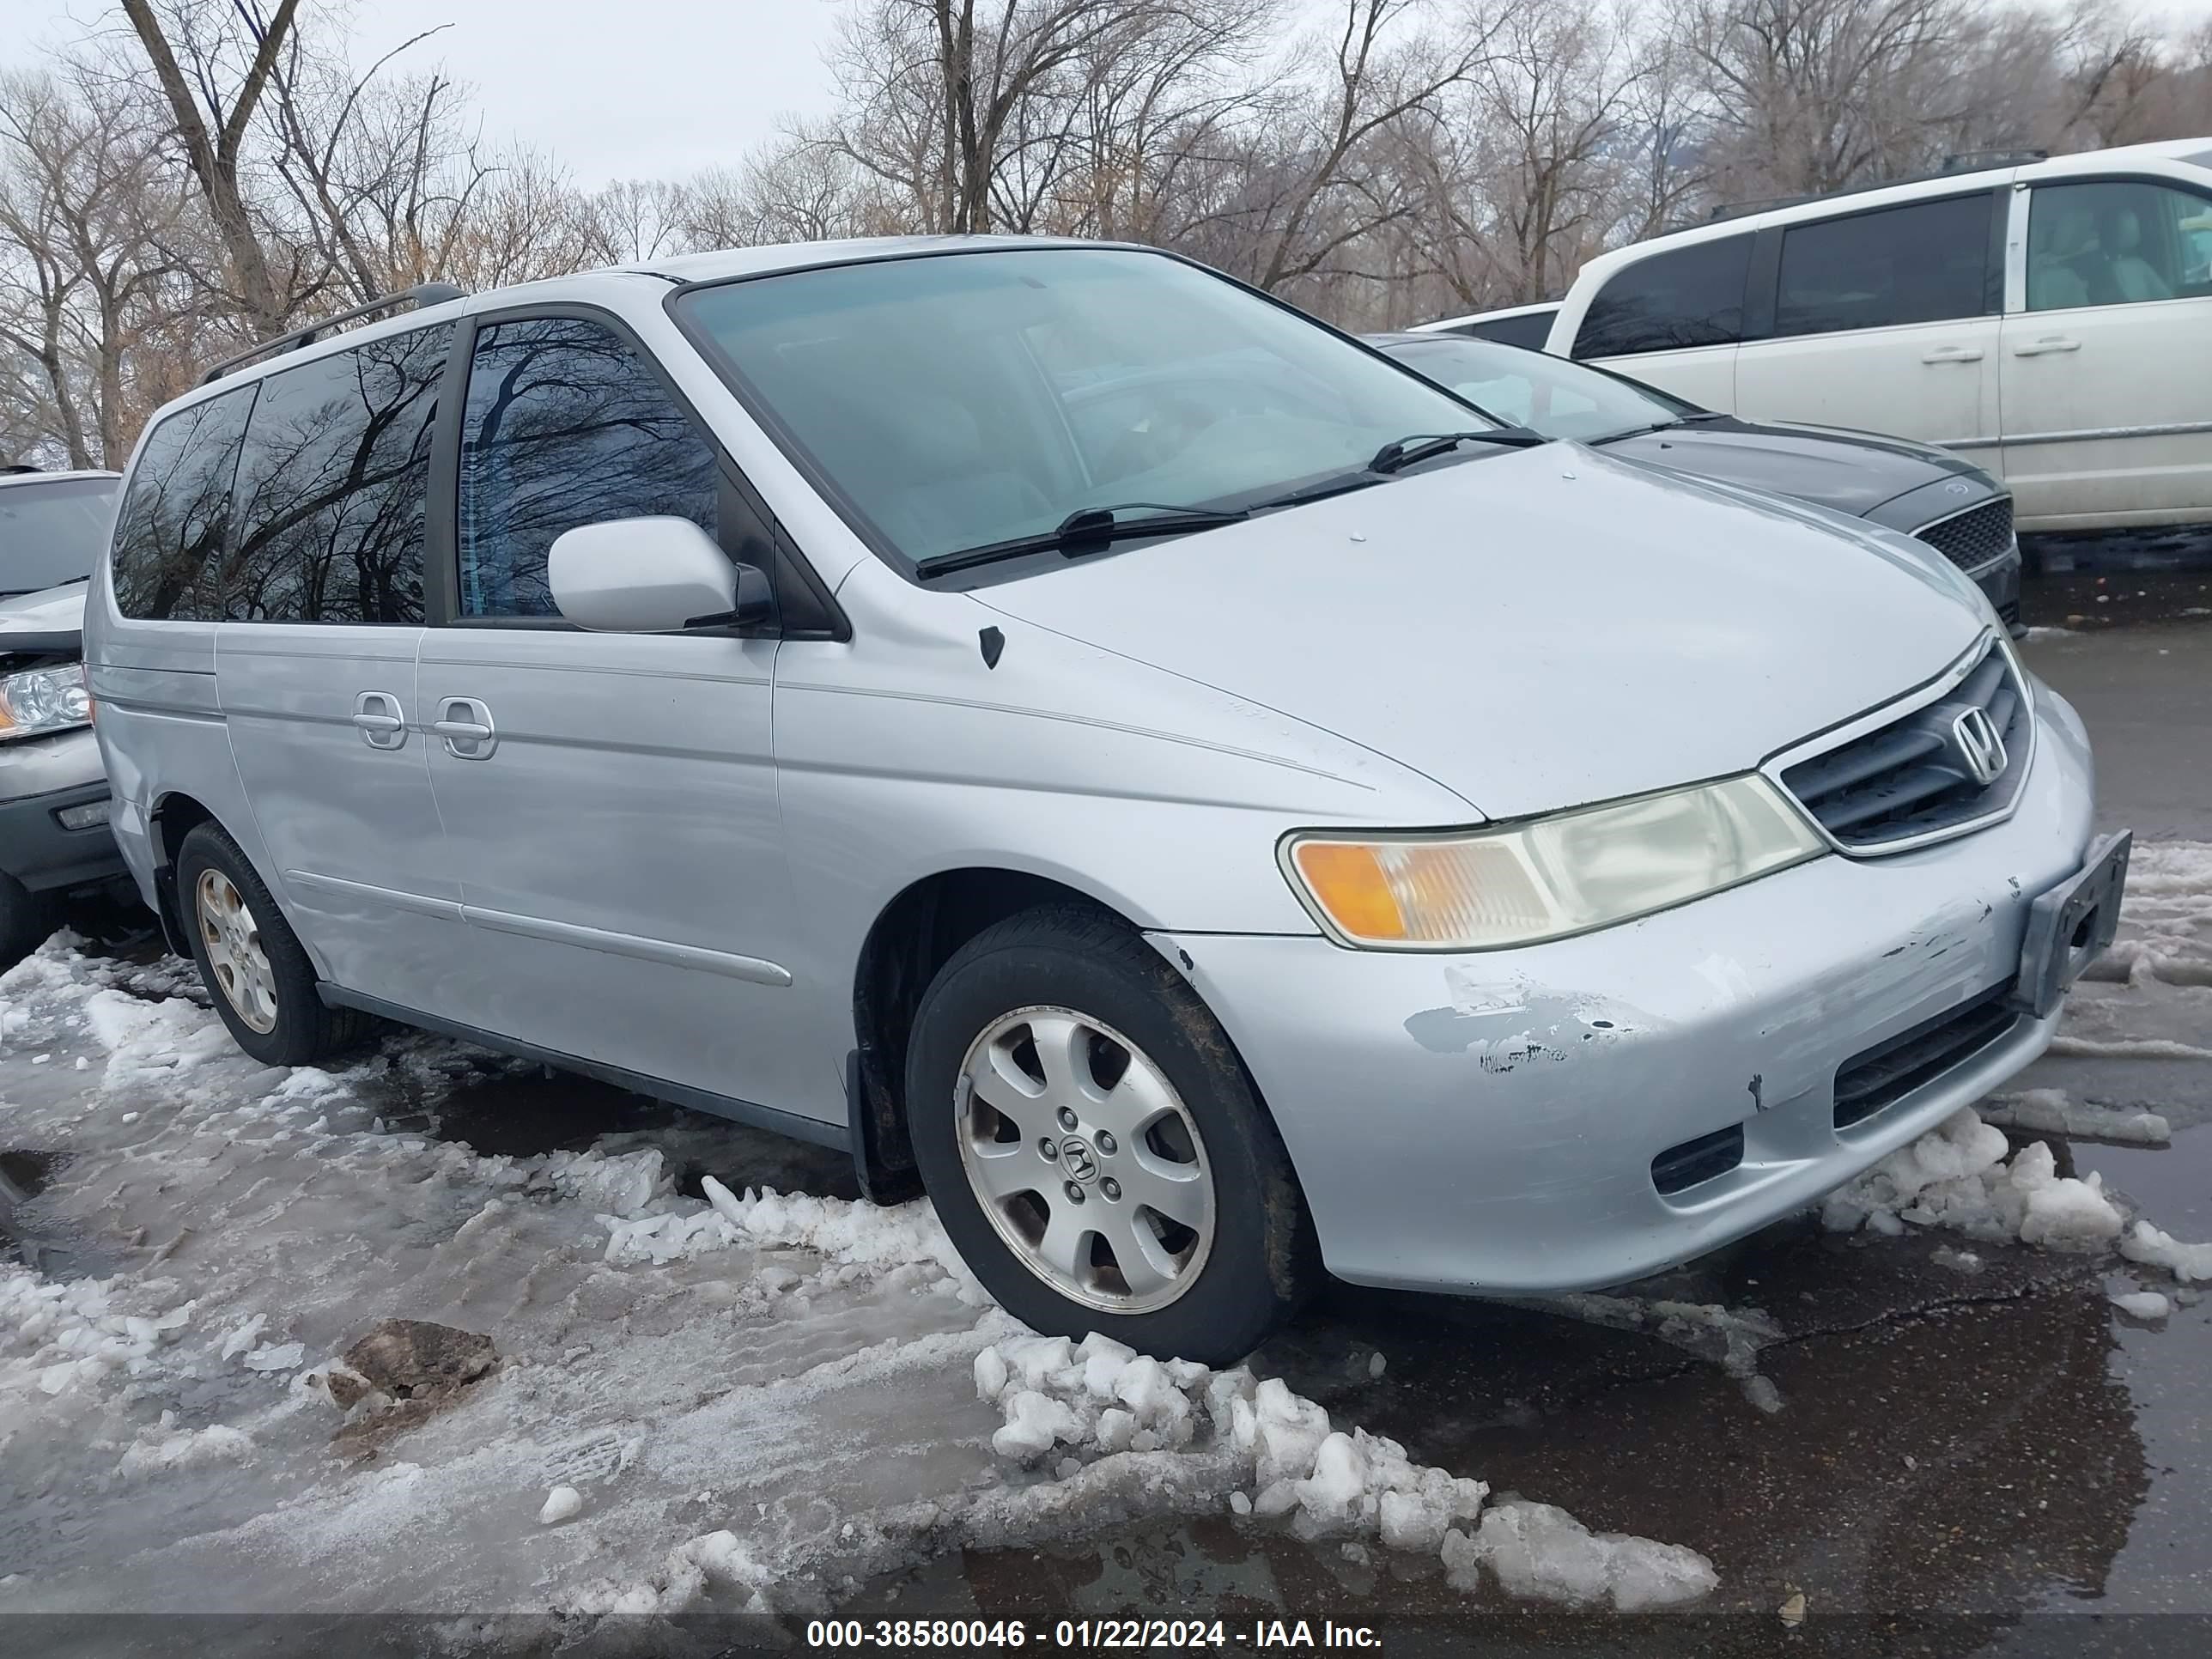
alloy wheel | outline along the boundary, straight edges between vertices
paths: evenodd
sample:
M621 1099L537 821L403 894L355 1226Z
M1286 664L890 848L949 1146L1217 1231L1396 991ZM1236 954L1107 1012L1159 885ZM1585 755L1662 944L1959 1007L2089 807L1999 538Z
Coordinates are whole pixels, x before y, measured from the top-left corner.
M263 945L258 924L232 880L221 871L211 868L202 871L195 887L195 907L201 939L215 982L240 1018L255 1032L265 1034L274 1030L278 1016L274 969Z
M1063 1296L1099 1310L1135 1315L1168 1305L1196 1282L1212 1243L1216 1208L1212 1181L1197 1125L1164 1072L1129 1040L1096 1019L1062 1006L1033 1006L1001 1015L971 1043L959 1076L956 1117L960 1158L974 1194L1004 1242L1029 1270Z

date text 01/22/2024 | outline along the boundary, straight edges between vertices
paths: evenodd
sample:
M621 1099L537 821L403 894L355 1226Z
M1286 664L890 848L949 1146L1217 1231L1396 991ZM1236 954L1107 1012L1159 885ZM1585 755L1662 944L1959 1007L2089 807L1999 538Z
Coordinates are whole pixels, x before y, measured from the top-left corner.
M1141 1619L1062 1620L1032 1631L1024 1620L811 1620L806 1632L808 1646L817 1649L932 1649L990 1651L1036 1645L1065 1650L1197 1649L1243 1646L1257 1650L1380 1649L1382 1638L1371 1627L1304 1620L1255 1621L1248 1629L1230 1627L1224 1620Z

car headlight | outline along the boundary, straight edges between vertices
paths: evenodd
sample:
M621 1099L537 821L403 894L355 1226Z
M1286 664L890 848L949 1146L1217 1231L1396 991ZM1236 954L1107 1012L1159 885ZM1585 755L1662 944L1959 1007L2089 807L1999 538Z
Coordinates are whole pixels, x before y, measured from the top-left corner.
M89 724L91 702L81 662L17 672L0 678L0 742Z
M1486 830L1448 834L1297 832L1282 843L1282 865L1310 909L1339 943L1370 949L1477 951L1543 941L1622 922L1714 892L1822 854L1826 843L1772 783L1753 774Z

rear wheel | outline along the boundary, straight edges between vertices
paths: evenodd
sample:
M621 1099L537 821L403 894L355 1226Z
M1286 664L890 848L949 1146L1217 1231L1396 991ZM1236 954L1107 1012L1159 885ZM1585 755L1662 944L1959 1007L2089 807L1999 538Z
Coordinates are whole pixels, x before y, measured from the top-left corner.
M1078 908L1030 911L984 931L946 963L922 1000L910 1048L907 1099L916 1160L944 1224L975 1273L1000 1304L1037 1330L1076 1336L1095 1330L1154 1353L1224 1365L1240 1358L1293 1312L1319 1276L1310 1228L1286 1154L1226 1036L1190 988L1139 936L1110 918Z
M189 832L179 851L177 890L195 961L216 1011L242 1050L267 1065L294 1066L315 1063L359 1041L368 1025L362 1016L326 1007L319 999L313 965L265 885L233 840L214 823L204 823Z

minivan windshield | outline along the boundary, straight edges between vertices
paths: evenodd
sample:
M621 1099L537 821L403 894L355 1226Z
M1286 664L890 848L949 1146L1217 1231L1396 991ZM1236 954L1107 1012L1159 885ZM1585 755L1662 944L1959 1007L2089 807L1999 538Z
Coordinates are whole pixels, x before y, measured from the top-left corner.
M10 483L0 487L0 598L35 592L87 577L106 549L119 480L109 477Z
M1483 429L1488 422L1458 400L1295 313L1168 255L1109 248L1029 248L884 259L738 280L694 290L678 301L678 315L756 413L866 532L908 565L1051 532L1078 513L1138 503L1181 508L1245 509L1334 476L1363 473L1385 445L1407 437ZM1440 466L1499 453L1476 444L1441 452Z
M1382 348L1413 368L1496 415L1556 439L1591 442L1666 425L1702 412L1697 406L1612 374L1538 351L1465 337L1426 334L1385 343Z

